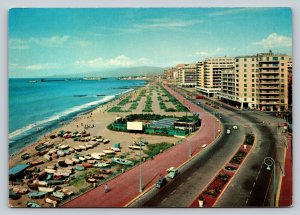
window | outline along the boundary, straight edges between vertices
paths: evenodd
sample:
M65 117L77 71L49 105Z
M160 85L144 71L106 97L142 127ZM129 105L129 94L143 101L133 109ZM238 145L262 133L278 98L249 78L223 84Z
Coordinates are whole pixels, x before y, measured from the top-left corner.
M244 93L244 96L247 96L247 93Z
M245 79L247 76L247 74L244 74Z
M256 59L252 58L252 62L253 61Z
M244 87L247 87L247 84L244 84Z
M252 87L255 87L255 84L252 84Z
M247 101L247 98L244 98L244 101Z
M244 72L247 72L247 69L244 69Z
M269 61L269 57L267 57L267 61Z
M252 64L252 67L254 67L254 64Z
M256 70L252 69L252 73L253 72Z
M284 70L282 67L281 69L282 73Z
M239 59L236 59L236 62L239 62Z
M256 99L252 98L252 102L253 101ZM254 95L253 94L253 96L254 96Z
M252 74L252 77L255 77L255 74Z
M281 60L284 60L284 57L281 57Z
M281 66L284 66L284 63L281 63Z
M278 64L276 63L274 63L273 66L278 66Z
M247 79L244 79L244 82L247 82Z
M244 64L244 67L247 67L247 64Z
M278 60L278 57L273 57L273 60Z
M246 57L245 59L244 57L244 61L247 61Z
M255 89L252 89L252 92L255 92Z
M252 79L252 82L255 82L255 79Z

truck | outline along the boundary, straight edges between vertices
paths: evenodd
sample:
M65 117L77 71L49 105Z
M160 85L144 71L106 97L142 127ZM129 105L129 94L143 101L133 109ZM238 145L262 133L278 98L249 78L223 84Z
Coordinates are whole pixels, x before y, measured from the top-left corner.
M205 96L201 95L197 95L196 98L197 99L205 99Z

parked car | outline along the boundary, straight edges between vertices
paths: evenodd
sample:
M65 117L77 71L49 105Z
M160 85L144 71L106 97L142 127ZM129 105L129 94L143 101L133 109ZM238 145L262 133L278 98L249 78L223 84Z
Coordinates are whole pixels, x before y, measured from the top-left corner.
M233 128L235 130L239 129L238 128L238 126L234 125Z
M229 134L231 133L230 129L227 129L226 133Z
M204 144L200 147L204 148L208 145L206 144Z
M165 177L161 177L157 182L155 186L155 187L160 189L162 187L167 184L167 181Z
M177 169L173 167L172 169L170 168L171 169L167 172L169 172L167 176L169 178L174 179L179 173L178 169Z

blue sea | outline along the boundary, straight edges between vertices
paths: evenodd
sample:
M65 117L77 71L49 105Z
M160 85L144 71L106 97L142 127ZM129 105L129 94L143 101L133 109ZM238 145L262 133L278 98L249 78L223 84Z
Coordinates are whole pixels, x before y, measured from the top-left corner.
M99 106L139 87L144 86L147 82L140 80L119 80L115 78L107 78L109 79L97 80L69 79L45 79L45 83L38 79L9 79L9 152L11 155L34 141L42 135L59 126L62 121L68 121L77 115L91 110Z

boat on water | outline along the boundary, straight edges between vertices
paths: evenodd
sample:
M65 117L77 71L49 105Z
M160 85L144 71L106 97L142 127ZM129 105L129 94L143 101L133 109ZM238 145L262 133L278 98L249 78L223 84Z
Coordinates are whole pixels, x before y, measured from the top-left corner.
M38 204L37 203L28 201L26 205L27 207L34 208L39 208L42 207Z
M113 158L113 162L123 165L133 165L134 163L132 161L120 158Z
M39 192L31 192L27 194L28 196L29 197L34 199L35 198L43 198L47 193L48 192L43 192L37 191Z

